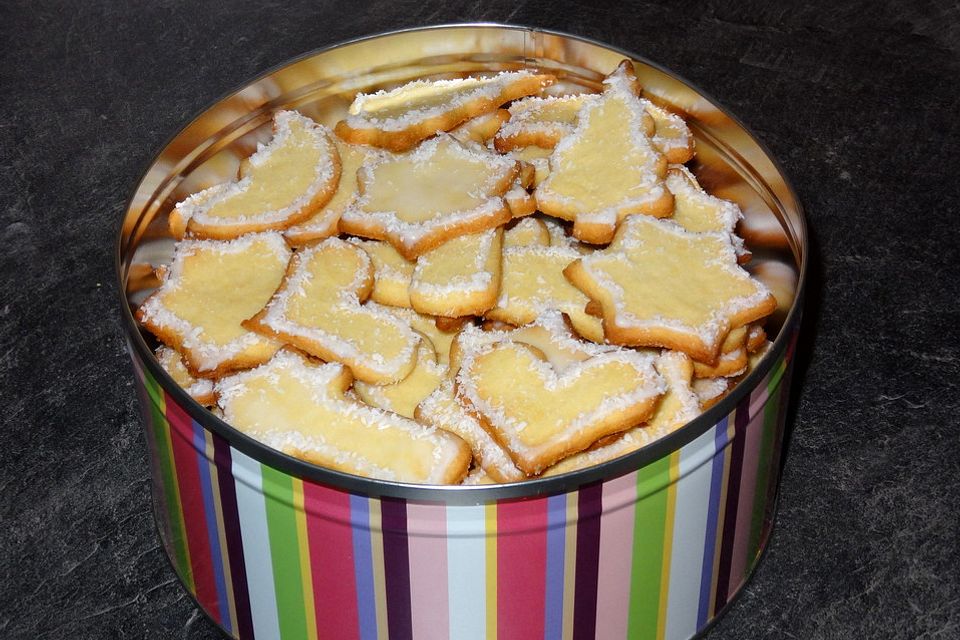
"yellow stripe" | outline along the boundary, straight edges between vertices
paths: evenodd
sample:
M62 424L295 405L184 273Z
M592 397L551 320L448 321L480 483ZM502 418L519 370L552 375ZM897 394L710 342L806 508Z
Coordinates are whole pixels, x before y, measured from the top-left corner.
M377 631L378 639L388 640L388 630L384 559L381 507L379 500L369 500L369 507L373 578Z
M302 480L294 478L292 483L293 495L293 502L298 542L307 636L308 640L317 640L317 625L312 584L312 575L308 541L303 485Z
M658 640L662 640L665 636L667 617L667 608L669 593L670 570L672 554L672 548L676 509L677 482L679 478L680 451L676 451L670 456L669 477L669 483L667 489L667 502L666 507L664 540L659 599L657 634Z
M711 582L709 608L709 616L715 615L716 596L722 543L722 533L727 495L727 489L732 453L732 443L735 432L735 411L728 416L727 437L727 445L724 450L723 457L724 461L721 485L721 493L719 497L719 506L717 520L717 525Z
M486 583L485 588L486 610L486 639L495 640L497 636L497 582L498 578L497 571L497 508L496 503L485 505L485 563Z
M573 640L573 621L575 586L575 581L578 510L578 495L575 491L567 494L566 499L564 555L563 613L562 624L562 640Z
M212 433L205 430L204 434L205 440L205 454L210 463L211 471L210 475L217 526L217 534L221 551L221 560L227 597L228 609L227 615L230 621L230 629L234 634L238 633L238 627L235 598L232 586L232 575L229 560L229 552L225 536L225 528L220 495L218 475L219 471L215 463L215 452Z

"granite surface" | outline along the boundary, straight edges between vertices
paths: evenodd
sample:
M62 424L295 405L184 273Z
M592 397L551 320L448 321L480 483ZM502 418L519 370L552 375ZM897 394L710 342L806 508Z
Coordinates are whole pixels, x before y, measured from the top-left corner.
M248 78L299 53L355 36L400 27L468 20L506 21L568 31L639 52L694 81L749 124L785 166L807 208L815 254L779 510L770 550L743 595L707 636L711 638L960 638L960 432L958 428L960 291L959 181L952 163L960 146L960 105L955 79L960 75L960 10L954 1L771 3L755 0L610 4L565 0L517 2L273 2L199 3L171 0L66 3L8 0L0 4L0 269L0 638L217 638L216 631L181 588L160 549L152 521L145 447L118 317L112 254L117 221L137 177L163 141L202 107Z

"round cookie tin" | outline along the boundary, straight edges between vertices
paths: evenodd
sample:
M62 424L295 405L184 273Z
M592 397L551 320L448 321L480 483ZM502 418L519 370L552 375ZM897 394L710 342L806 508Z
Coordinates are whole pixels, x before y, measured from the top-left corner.
M799 323L809 242L801 206L777 163L743 125L689 83L639 56L578 37L515 25L453 25L388 33L321 49L268 72L206 109L168 142L150 165L133 194L118 233L117 261L126 336L135 371L149 452L155 516L162 544L181 582L207 616L229 636L246 639L353 638L690 638L707 628L745 584L767 543L775 509L792 359ZM729 395L686 426L635 453L593 468L551 478L507 485L438 487L391 483L338 473L288 457L245 436L190 399L160 367L131 313L150 291L152 267L169 261L173 245L165 219L175 203L190 193L233 177L240 161L268 137L272 112L292 108L330 126L342 117L354 95L423 77L442 78L477 72L534 67L554 73L573 88L593 89L624 57L631 58L648 98L685 116L697 139L697 158L689 165L707 190L738 203L746 216L741 229L754 256L747 268L770 285L781 304L766 326L774 344L766 357Z

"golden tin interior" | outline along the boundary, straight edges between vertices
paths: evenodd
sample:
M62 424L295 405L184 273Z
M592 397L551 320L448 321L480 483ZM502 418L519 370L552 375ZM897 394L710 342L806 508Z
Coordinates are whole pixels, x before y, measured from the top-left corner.
M156 285L151 268L169 262L174 244L167 229L167 216L175 204L190 194L235 177L239 163L270 137L271 114L278 109L294 109L330 127L344 116L356 92L387 89L417 78L441 79L520 68L534 68L558 75L562 87L572 92L598 90L602 80L625 57L631 58L647 98L684 116L696 138L698 156L688 165L708 191L737 202L750 222L769 221L773 230L760 242L747 240L754 257L747 267L771 286L778 298L779 308L767 324L768 336L776 337L774 353L785 347L786 328L799 323L799 303L807 254L807 233L801 206L780 168L748 130L707 96L676 76L637 55L569 35L516 26L482 24L444 26L395 32L350 42L312 53L268 72L210 106L172 138L157 155L133 193L119 231L118 273L125 302L124 314L131 347L147 360L152 360L151 337L140 332L130 312ZM656 450L676 449L701 433L729 410L766 372L762 365L723 401L659 445L629 456L632 462L600 467L622 472L655 458ZM228 427L183 395L184 403L195 417L249 451L264 453L267 449ZM541 493L556 482L533 481L509 495ZM154 363L147 363L175 394L180 390ZM571 474L575 485L597 477L597 471ZM313 467L326 480L345 475ZM462 487L476 492L491 493L491 487ZM287 457L272 451L268 458ZM360 483L384 484L364 479Z

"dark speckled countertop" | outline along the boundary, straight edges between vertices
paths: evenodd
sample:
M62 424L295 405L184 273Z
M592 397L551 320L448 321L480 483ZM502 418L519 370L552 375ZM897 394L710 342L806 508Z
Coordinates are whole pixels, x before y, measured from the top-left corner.
M573 32L637 52L691 79L748 123L781 161L806 205L816 251L795 398L775 533L767 555L741 598L707 636L711 638L960 638L960 431L958 427L960 292L960 187L955 162L960 143L960 9L955 1L771 3L754 0L604 4L569 0L518 2L277 2L195 3L177 0L67 3L7 0L0 7L0 265L0 497L0 638L217 638L217 632L195 608L162 555L152 522L145 446L118 317L112 258L115 227L128 192L156 149L195 112L251 76L298 54L348 38L398 27L458 21L507 21Z

